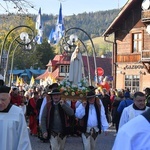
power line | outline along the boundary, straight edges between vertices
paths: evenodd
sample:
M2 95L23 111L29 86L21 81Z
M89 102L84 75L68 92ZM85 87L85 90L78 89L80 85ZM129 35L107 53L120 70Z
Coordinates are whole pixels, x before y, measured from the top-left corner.
M27 0L3 0L4 3L0 3L0 6L4 9L6 13L10 14L11 13L18 13L16 14L21 13L23 14L28 13L28 9L34 9L34 5L32 4Z

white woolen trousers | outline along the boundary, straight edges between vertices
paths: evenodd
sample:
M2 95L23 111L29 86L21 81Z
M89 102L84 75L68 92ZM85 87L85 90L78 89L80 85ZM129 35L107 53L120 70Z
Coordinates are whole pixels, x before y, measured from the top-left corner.
M95 150L96 143L97 139L98 135L94 141L94 139L91 135L87 137L86 137L84 133L82 133L82 137L84 148L84 150Z
M55 138L52 134L50 138L51 150L64 150L66 140L66 136L62 139L58 136L60 135L55 136Z

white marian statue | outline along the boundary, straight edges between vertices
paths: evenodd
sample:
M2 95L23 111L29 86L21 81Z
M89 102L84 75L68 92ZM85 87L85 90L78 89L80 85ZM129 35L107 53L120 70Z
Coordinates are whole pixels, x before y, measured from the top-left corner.
M83 72L83 68L82 53L81 55L79 47L80 45L79 42L77 46L72 54L70 63L69 76L69 81L73 82L72 83L72 84L76 84L77 85L82 79Z

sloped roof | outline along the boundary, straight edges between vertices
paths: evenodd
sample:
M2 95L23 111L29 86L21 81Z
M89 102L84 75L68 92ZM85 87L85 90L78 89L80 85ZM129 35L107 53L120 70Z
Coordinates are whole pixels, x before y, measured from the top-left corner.
M19 76L28 76L28 74L27 73L23 73Z
M55 79L58 77L59 72L59 68L58 68L53 71L55 72L52 72L52 73L48 71L48 69L44 72L45 73L41 75L36 78L36 80L48 78L46 77L51 76Z
M31 79L32 75L37 75L35 76L43 74L45 71L46 70L36 69L38 70L34 69L26 69L24 70L12 70L12 73L13 75L24 76L28 76L29 79ZM10 69L8 72L9 75L11 73Z
M55 66L58 61L59 60L50 60L48 64L45 66Z
M53 72L52 71L51 75L55 80L58 76L59 72L59 68L58 68Z
M55 56L52 61L51 59L46 66L55 66L57 63L59 61L65 57L62 55L55 55Z
M58 64L56 65L63 64L69 65L70 64L70 60L71 56L63 56L61 58L60 56L60 60L56 63Z
M59 60L64 56L62 55L55 55L54 59L52 59L57 61Z
M31 79L32 75L30 71L28 70L30 69L25 69L25 71L30 79Z
M43 73L44 73L45 70L41 70L29 69L30 72L32 72L32 74L39 75Z
M143 0L128 0L127 2L121 10L117 16L110 25L107 29L103 34L103 36L106 36L113 33L114 31L120 29L121 24L123 24L126 19L131 13L132 9L136 6L134 5L140 5L141 7L141 2L142 4Z
M37 77L36 76L36 80L48 78L47 77L51 74L48 70L48 68L44 73Z
M45 66L50 66L51 62L51 60L49 60L48 64Z
M24 70L12 70L12 74L16 75L24 73ZM9 73L11 72L9 71L8 71Z

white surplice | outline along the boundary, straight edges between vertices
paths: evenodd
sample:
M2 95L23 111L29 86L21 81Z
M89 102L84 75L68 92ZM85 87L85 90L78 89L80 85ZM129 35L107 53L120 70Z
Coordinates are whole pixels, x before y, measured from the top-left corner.
M112 150L149 150L150 148L150 141L149 143L150 137L150 123L141 115L139 115L128 122L120 128L117 134Z
M10 112L0 112L0 146L0 150L32 150L28 131L27 126L24 115L22 109L16 106L12 105L12 106L9 111Z
M149 107L147 107L147 105L145 110L136 110L133 108L133 104L129 105L129 106L124 108L121 116L119 124L119 129L121 127L130 120L134 118L135 117L136 117L147 110Z

